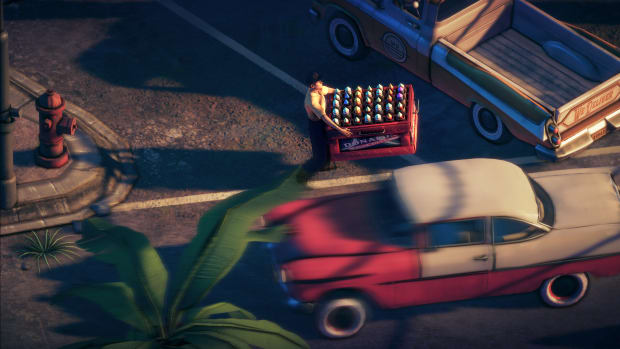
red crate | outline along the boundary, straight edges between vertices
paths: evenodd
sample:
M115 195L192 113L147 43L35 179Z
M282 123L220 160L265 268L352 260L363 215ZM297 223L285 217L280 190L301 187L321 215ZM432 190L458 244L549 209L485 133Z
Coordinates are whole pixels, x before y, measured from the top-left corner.
M407 90L406 99L406 120L379 123L344 126L353 133L353 137L345 137L327 125L327 135L330 154L333 161L341 161L354 160L378 157L412 154L416 152L418 121L418 113L415 107L413 85L405 85ZM328 116L332 117L332 109L333 93L326 96L327 112ZM388 90L384 86L384 91Z

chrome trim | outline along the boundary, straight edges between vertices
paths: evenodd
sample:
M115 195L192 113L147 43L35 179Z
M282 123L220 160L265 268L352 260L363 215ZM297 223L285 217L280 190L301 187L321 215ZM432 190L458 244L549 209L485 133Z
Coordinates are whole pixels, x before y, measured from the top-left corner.
M620 107L619 109L606 116L605 119L616 129L620 128Z
M588 127L570 138L562 141L561 146L555 149L550 149L539 144L535 148L536 152L544 158L554 160L558 160L570 156L570 155L587 147L594 142L590 136L588 129Z
M487 91L450 65L448 64L446 59L449 52L448 47L441 44L435 44L432 50L431 57L432 61L436 63L460 80L467 86L487 100L518 123L537 138L544 142L545 138L545 122L541 122L541 124L534 124L518 112L491 93Z
M317 23L319 20L320 16L318 12L312 8L310 8L309 11L310 16L313 23Z
M616 129L620 128L620 109L608 115L603 119L589 127L585 128L569 138L563 140L560 146L554 150L539 144L535 147L537 154L547 159L557 160L569 156L574 153L585 148L594 142L591 137L592 134L608 126L607 123L611 124Z
M286 301L286 305L291 308L295 310L301 311L306 313L310 313L314 310L315 306L315 303L306 302L302 302L298 300L291 297L288 297Z

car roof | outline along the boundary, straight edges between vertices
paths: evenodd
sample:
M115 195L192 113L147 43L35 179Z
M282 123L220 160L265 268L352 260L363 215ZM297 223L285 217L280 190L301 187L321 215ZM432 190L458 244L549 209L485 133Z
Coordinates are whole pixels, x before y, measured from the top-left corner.
M423 224L446 220L491 216L503 216L512 217L533 223L538 223L538 208L533 190L525 173L517 166L509 162L493 159L467 159L410 166L395 170L393 178L401 204L415 224Z

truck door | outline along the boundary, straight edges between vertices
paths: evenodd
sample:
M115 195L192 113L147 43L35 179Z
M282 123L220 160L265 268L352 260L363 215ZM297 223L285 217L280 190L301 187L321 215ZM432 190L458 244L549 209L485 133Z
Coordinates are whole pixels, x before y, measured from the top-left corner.
M419 6L415 7L412 0L392 0L389 5L390 17L394 18L389 27L392 32L387 32L382 36L383 48L383 53L390 58L404 66L406 69L419 75L416 69L416 62L418 58L418 52L417 47L422 28L422 18L425 0L418 1ZM385 9L388 10L388 5Z
M420 18L412 15L404 9L403 5L400 0L384 0L382 3L382 8L377 8L376 2L369 0L349 0L349 6L345 7L348 12L356 18L359 24L369 46L394 61L404 66L408 69L415 68L416 62L417 52L416 48L421 26L421 22ZM422 6L417 10L422 10Z

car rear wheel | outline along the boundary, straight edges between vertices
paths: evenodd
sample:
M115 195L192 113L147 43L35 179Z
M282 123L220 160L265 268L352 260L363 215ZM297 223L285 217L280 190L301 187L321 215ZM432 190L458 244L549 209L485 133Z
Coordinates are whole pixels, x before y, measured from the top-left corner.
M567 307L575 304L582 300L586 294L589 284L588 276L584 273L575 273L577 274L559 275L545 281L541 287L540 291L540 295L543 301L548 305L552 307Z
M495 144L504 144L511 140L512 136L499 117L490 110L479 104L473 104L471 112L472 120L474 127L478 134L488 141Z
M364 325L369 315L367 303L360 298L351 296L345 296L343 297L336 297L330 298L320 303L316 313L316 325L321 334L329 338L345 338L355 335Z
M328 38L331 45L336 52L348 59L353 60L357 60L363 58L367 52L367 48L364 43L361 35L357 27L356 23L347 17L341 14L335 14L328 22Z

